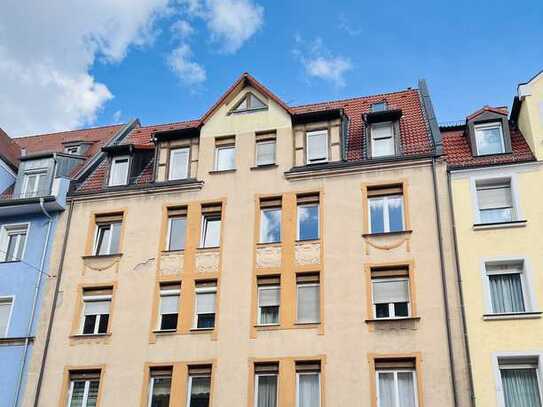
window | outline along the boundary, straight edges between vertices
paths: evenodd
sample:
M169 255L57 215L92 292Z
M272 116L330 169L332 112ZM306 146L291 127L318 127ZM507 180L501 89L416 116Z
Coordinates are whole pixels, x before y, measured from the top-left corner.
M275 135L273 135L272 138L263 138L257 139L256 144L256 166L262 166L275 164L276 160L276 142Z
M180 297L180 283L174 283L172 284L161 284L160 289L160 307L159 312L160 312L158 329L162 331L173 331L177 329Z
M382 123L376 123L371 125L371 156L375 158L378 157L392 156L395 155L394 130L393 122L384 122Z
M85 289L83 292L83 311L81 327L81 333L84 335L89 335L106 334L108 331L110 309L112 298L112 288L102 288L100 289Z
M113 157L111 165L111 171L109 181L109 186L113 186L126 185L128 182L129 160L129 156L121 156L119 157Z
M5 298L0 298L0 338L8 337L9 324L11 317L12 308L13 300L11 297Z
M213 205L211 206L206 206L202 208L202 225L200 247L202 248L215 247L219 247L220 243L221 229L221 205Z
M68 154L78 155L80 152L80 147L79 145L75 145L73 146L66 146L64 150L65 153Z
M200 282L196 283L196 308L194 326L195 329L213 329L215 325L216 294L217 289L215 280L211 282Z
M482 181L478 181L476 185L480 222L483 223L495 223L510 222L515 220L516 216L513 204L511 184L511 179L498 179L500 180Z
M188 394L187 403L187 407L208 407L210 400L211 376L211 366L189 366Z
M167 246L167 250L172 251L185 249L186 236L187 218L186 216L187 212L186 208L168 208L168 225Z
M386 111L387 109L387 103L384 101L380 102L371 104L371 111L374 112L379 112Z
M320 362L296 362L296 369L297 407L320 407Z
M152 368L150 372L149 390L148 407L168 407L170 400L172 376L172 368Z
M186 147L187 148L178 148L170 150L169 163L169 172L168 179L173 180L186 179L189 175L189 164L190 148Z
M256 96L252 93L248 92L238 104L237 104L232 111L234 113L241 113L253 110L257 110L266 109L267 105Z
M370 233L385 233L403 231L404 227L403 193L401 184L397 186L373 188L368 189L369 223L370 228Z
M377 404L378 407L418 407L416 380L416 374L414 368L391 368L386 368L378 369L376 373L377 379L377 387L378 391L377 396L378 397Z
M320 291L319 274L302 274L297 276L297 323L320 323Z
M537 357L519 357L515 358L499 359L499 365L500 377L502 384L504 404L505 407L541 407L541 395L538 359Z
M111 255L119 253L120 237L123 215L121 214L113 214L111 215L100 215L96 217L96 230L94 242L93 255Z
M2 262L16 261L20 261L23 256L26 244L26 240L28 228L28 224L21 224L17 225L2 225L0 249L0 258Z
M277 363L271 364L259 364L255 365L255 400L254 407L277 407L278 391L278 378L279 368Z
M410 295L408 269L400 268L397 269L388 268L384 269L371 269L372 299L374 318L379 319L410 317Z
M261 200L260 203L261 212L260 221L260 243L275 243L281 241L281 198L277 199Z
M308 240L318 240L320 237L319 210L319 195L313 196L302 196L298 197L297 216L297 240L301 241Z
M25 172L23 180L22 191L22 197L25 198L36 197L41 195L45 195L48 193L47 178L47 170L33 170L31 171Z
M95 407L97 404L100 380L100 371L92 371L88 372L76 372L70 373L70 379L68 399L68 407Z
M258 325L274 325L279 324L280 296L280 277L260 277L258 280L258 319L257 321Z
M477 154L480 155L499 154L505 152L503 133L501 123L491 123L487 124L474 125L475 133L475 137L477 149Z
M525 275L523 262L503 262L498 263L488 263L485 265L490 295L491 309L492 313L500 314L503 313L521 313L527 311L529 301L527 293Z
M216 139L215 164L215 171L222 171L235 169L235 137L229 137L228 138Z
M307 156L307 164L326 162L328 161L328 130L320 130L318 131L312 131L306 133Z

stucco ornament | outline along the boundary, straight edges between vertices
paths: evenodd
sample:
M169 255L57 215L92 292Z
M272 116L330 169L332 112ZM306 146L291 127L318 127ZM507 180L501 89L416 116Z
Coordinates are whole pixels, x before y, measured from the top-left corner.
M219 267L220 255L219 249L216 251L208 251L197 253L196 258L196 268L197 272L202 273L211 273L218 272Z
M298 243L295 249L295 253L296 263L300 265L314 265L320 263L320 243Z
M268 246L266 247L261 247L257 248L256 257L256 264L258 268L271 268L280 267L281 261L281 246Z
M170 275L180 273L183 271L184 263L184 255L178 253L174 254L170 254L162 255L160 259L160 266L159 270L161 275Z
M365 236L366 248L366 255L370 255L370 247L375 249L387 251L393 250L399 248L403 245L405 245L405 251L410 253L410 234L405 233L398 236L385 236L387 235L379 236Z

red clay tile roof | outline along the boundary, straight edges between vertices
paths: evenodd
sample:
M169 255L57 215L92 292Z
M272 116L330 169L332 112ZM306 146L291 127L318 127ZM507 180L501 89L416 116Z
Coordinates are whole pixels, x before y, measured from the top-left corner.
M473 156L465 131L465 126L448 128L441 128L444 147L444 156L447 161L449 166L453 168L465 168L496 165L530 161L536 160L533 155L521 132L517 129L510 127L512 150L512 154L504 154L475 157Z
M6 162L9 165L15 170L17 167L19 162L20 150L19 146L0 128L0 155Z
M157 132L161 132L166 131L183 129L190 128L195 128L199 126L201 122L200 120L191 120L187 121L183 121L165 124L140 127L133 129L126 138L119 144L152 144L152 136Z

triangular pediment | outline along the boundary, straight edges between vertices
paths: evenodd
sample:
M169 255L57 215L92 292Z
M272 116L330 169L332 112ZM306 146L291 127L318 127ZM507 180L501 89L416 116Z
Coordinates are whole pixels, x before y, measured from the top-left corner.
M247 92L237 104L232 108L231 113L240 113L261 110L268 108L267 104L261 100L258 96L251 92Z

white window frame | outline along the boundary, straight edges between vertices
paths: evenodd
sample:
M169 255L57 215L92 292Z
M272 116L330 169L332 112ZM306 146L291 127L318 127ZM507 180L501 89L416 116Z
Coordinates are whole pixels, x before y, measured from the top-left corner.
M276 163L277 149L277 143L276 139L265 139L267 140L256 141L255 146L255 164L257 167L261 166L272 165ZM268 163L260 163L258 160L258 149L259 145L264 145L266 144L270 144L274 146L274 149L272 161Z
M318 377L319 399L319 406L323 405L322 404L322 399L321 378L321 373L320 371L318 372L296 372L296 407L300 407L299 403L299 399L300 379L299 381L300 376L305 375L317 375Z
M212 389L211 387L212 375L196 374L198 375L189 375L188 378L187 400L186 407L190 407L191 401L192 381L193 378L209 378L210 382L209 392L210 398L210 402L211 400L211 393Z
M300 238L300 228L301 224L300 219L300 211L299 209L303 207L307 207L316 206L317 208L318 219L317 220L317 238L313 240L320 240L321 236L320 224L321 220L320 205L320 201L318 202L310 203L298 204L297 207L297 231L296 240L301 242ZM313 241L311 240L302 240L305 241Z
M221 242L222 230L223 225L222 224L222 213L217 213L215 214L202 214L200 244L200 248L216 248L220 247ZM208 218L215 218L217 217L220 222L219 233L219 241L217 246L205 246L205 242L207 234L207 230Z
M168 173L168 180L180 180L189 178L190 174L189 175L190 163L190 147L176 147L169 150ZM172 163L174 158L174 155L178 152L186 152L187 159L185 169L186 177L182 178L173 178L173 167Z
M217 321L217 286L212 287L200 287L195 288L194 305L193 330L211 330L215 329ZM215 306L214 313L215 317L214 326L211 328L198 328L198 317L200 314L207 315L211 313L199 313L197 307L198 299L198 294L204 294L207 293L215 293Z
M321 320L321 309L320 311L321 299L320 282L309 282L307 283L301 282L296 284L296 323L299 324L320 324ZM302 287L318 287L319 291L319 319L315 321L311 321L303 320L299 319L298 306L299 292L299 288Z
M235 170L236 168L236 145L234 144L228 144L226 145L220 145L215 147L215 171L228 171ZM222 150L233 150L234 158L234 163L233 167L229 168L227 168L219 169L219 151Z
M47 168L41 168L39 169L34 169L25 171L23 175L22 196L26 198L34 197L39 196L39 192L40 180L43 177L47 177ZM35 188L31 191L27 191L29 184L29 178L32 176L36 176L37 178L35 185Z
M178 298L178 303L180 306L181 302L181 293L180 289L160 289L159 298L159 315L158 322L157 331L176 331L176 327L175 329L163 329L161 328L162 324L162 319L163 315L171 315L170 313L166 314L164 314L160 311L162 299L164 297L177 296ZM179 319L179 308L177 314Z
M504 394L503 383L501 375L500 360L526 359L532 359L537 361L537 365L536 369L538 381L540 399L543 404L543 374L542 369L543 353L510 352L504 353L494 353L492 359L493 368L495 377L497 400L497 407L506 407ZM508 368L516 368L528 367L528 364L508 364Z
M75 382L85 382L84 392L82 401L82 405L83 407L87 407L90 385L91 381L97 381L95 380L88 379L86 380L70 380L70 386L68 396L68 407L72 406L72 400L73 390ZM100 379L98 379L99 385L100 387Z
M493 155L497 154L501 154L505 153L505 143L502 122L493 122L489 123L479 124L474 125L474 134L476 146L477 156ZM493 128L499 128L501 145L501 151L496 153L487 153L481 154L479 151L479 145L478 130L492 129Z
M93 249L93 256L105 256L118 254L120 253L111 253L111 247L113 235L112 230L113 232L113 224L120 224L120 228L122 228L122 221L116 221L118 222L102 223L96 223ZM107 254L101 254L97 253L100 228L102 226L106 226L109 225L110 227L109 240L108 238L107 247L108 251ZM120 248L121 230L119 230L119 246L118 251Z
M22 261L24 258L29 238L30 232L30 227L31 223L27 222L28 223L22 223L2 224L0 232L0 262L5 262ZM20 258L13 260L7 260L7 252L9 241L9 237L14 234L23 234L21 233L16 233L25 229L25 239ZM20 238L17 239L15 253L18 252L20 244Z
M388 202L389 198L396 198L400 197L402 203L401 207L402 225L402 230L400 231L405 231L405 202L403 194L391 194L393 195L388 195L373 197L368 197L368 228L370 231L370 233L390 233L390 222ZM383 207L383 222L384 228L383 232L375 232L371 229L372 225L371 204L372 200L380 200L381 198L384 202Z
M374 318L379 320L396 319L403 319L411 317L411 285L408 277L392 277L390 278L384 277L382 278L371 278L371 289L373 312ZM409 298L407 302L408 312L408 316L396 316L395 313L394 303L388 303L389 316L385 318L377 318L377 309L376 305L374 301L374 287L373 285L375 281L385 281L389 282L402 281L407 281L408 287L407 286L408 294Z
M415 399L415 405L418 406L419 402L417 374L416 369L385 369L381 370L377 369L375 373L376 377L376 385L377 403L377 407L381 407L381 404L379 388L380 388L379 383L380 379L379 377L380 373L394 373L395 396L396 406L394 407L399 407L398 403L399 399L398 373L411 373L413 377L413 384Z
M491 170L486 172L482 175L472 176L470 178L470 186L472 198L472 203L474 224L483 226L485 225L481 220L479 203L477 189L478 184L487 184L498 181L505 181L509 180L511 189L513 208L513 222L524 219L520 204L520 195L518 191L518 182L517 175L514 171L506 170L493 171Z
M112 159L109 177L108 184L108 186L118 186L127 185L130 171L130 156L128 155L123 155L121 156L117 156ZM115 184L112 183L114 170L117 164L117 161L121 160L125 160L126 158L127 162L126 173L124 176L124 181L123 183Z
M168 218L168 222L167 241L166 239L167 245L167 249L168 251L172 251L171 246L171 228L173 219L185 218L185 235L187 232L186 228L187 226L187 216L185 215L176 215L174 216L169 216ZM186 234L185 236L185 247L186 245ZM185 250L185 248L181 249L175 249L178 250Z
M97 335L103 335L103 333L98 333L99 328L101 320L101 315L97 314L96 316L93 333L89 333L87 334L83 333L85 321L85 317L86 303L91 302L98 302L109 301L108 326L111 322L112 295L101 295L87 296L83 295L82 298L83 305L81 313L80 330L80 335L88 336Z
M79 155L80 150L81 146L79 145L74 145L72 146L66 146L64 149L64 151L66 154ZM74 148L75 150L75 152L71 152Z
M279 319L277 322L273 323L262 323L261 320L262 308L259 301L260 297L260 291L263 290L267 290L278 289L279 291L279 305L278 303L279 312L280 313L281 305L281 300L280 285L262 285L257 287L257 297L258 307L257 324L260 326L272 326L279 325L280 323L280 314L279 314Z
M279 374L277 373L255 373L255 381L254 402L254 407L258 407L258 395L259 383L260 377L275 377L276 379L276 407L278 407L278 403L279 401L278 397L279 393Z
M306 147L306 164L324 163L329 161L329 133L327 129L320 129L322 130L307 131L305 135ZM310 158L309 143L309 136L320 135L325 134L325 156L312 159Z
M518 313L519 318L522 318L523 314L529 314L537 311L538 307L534 287L532 267L527 257L522 256L504 257L499 257L485 258L481 259L480 270L483 283L483 297L485 300L485 307L486 315L491 316L499 316L504 314L494 313L493 310L489 279L487 271L487 265L514 264L522 264L521 280L525 310L523 313ZM493 274L509 274L507 273L490 273ZM506 314L510 318L510 314Z
M396 153L395 137L394 130L394 124L391 120L387 122L372 123L370 133L371 137L371 158L389 157L393 157ZM381 155L375 155L375 140L384 140L390 138L392 144L392 148L393 152L391 154ZM381 137L377 139L374 136L373 128L378 127L386 127L385 126L391 129L391 137Z
M160 378L164 378L169 377L171 382L172 378L172 376L167 376L155 377L151 376L150 379L149 384L148 403L148 407L151 407L152 403L152 398L154 389L154 385L155 379ZM170 400L172 391L171 384L170 386Z
M0 332L0 338L7 338L9 333L11 321L13 316L15 301L16 296L12 295L14 296L0 296L0 303L10 303L10 308L8 318L6 322L6 327L5 332Z

